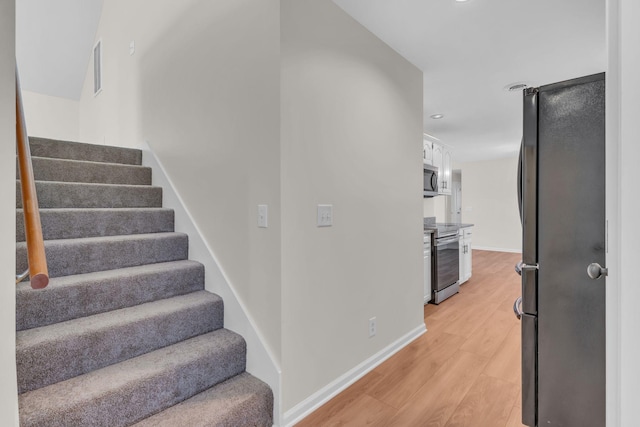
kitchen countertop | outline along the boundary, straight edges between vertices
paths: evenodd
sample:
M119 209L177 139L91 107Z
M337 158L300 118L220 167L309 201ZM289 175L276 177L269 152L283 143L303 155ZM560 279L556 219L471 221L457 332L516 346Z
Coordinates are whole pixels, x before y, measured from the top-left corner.
M436 223L435 225L425 226L424 227L424 233L434 233L438 228L439 227L445 227L452 230L456 229L469 228L474 226L474 224L466 223Z

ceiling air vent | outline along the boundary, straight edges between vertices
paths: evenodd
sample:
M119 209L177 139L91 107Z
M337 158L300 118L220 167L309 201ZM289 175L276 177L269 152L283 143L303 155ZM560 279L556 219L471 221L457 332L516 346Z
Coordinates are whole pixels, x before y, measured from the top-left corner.
M94 96L100 93L102 89L102 53L101 40L99 40L94 47L93 52L93 62L94 70L93 68L94 82Z

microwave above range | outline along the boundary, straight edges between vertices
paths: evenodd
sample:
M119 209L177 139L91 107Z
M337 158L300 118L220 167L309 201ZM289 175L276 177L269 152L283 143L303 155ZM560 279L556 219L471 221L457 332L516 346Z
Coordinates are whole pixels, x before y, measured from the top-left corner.
M434 166L426 164L423 164L424 172L424 177L423 179L424 183L423 190L423 197L433 197L438 195L438 168Z

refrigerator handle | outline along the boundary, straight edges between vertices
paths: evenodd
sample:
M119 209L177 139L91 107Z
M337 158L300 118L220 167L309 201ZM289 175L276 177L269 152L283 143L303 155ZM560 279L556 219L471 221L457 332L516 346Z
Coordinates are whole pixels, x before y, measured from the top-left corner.
M514 314L515 314L519 321L522 317L523 313L520 308L522 301L522 297L518 297L515 301L513 307Z
M520 147L518 160L517 183L517 193L519 212L521 224L522 224L523 215L522 210L522 154L524 141L522 139Z

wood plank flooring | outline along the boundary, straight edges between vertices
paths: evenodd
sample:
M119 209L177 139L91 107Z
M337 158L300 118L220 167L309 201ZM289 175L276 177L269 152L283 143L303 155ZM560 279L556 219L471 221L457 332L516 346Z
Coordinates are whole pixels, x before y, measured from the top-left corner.
M520 293L520 280L514 271L514 264L521 259L519 254L473 250L473 277L461 287L460 293L439 305L428 304L424 309L427 332L299 423L298 427L334 426L463 427L521 427L520 378L520 324L512 310L513 303Z

